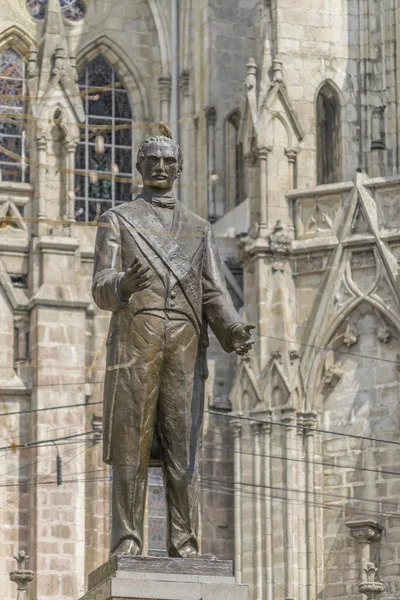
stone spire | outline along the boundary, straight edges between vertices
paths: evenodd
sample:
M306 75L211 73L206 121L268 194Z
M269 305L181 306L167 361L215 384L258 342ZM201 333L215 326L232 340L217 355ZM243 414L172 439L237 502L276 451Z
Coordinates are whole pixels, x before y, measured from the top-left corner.
M28 71L28 87L34 114L42 112L39 107L48 102L58 84L63 89L66 99L76 118L81 123L84 119L84 110L77 83L77 77L75 57L70 57L69 46L65 31L63 18L60 6L59 0L49 0L47 7L43 30L42 42L37 55L37 64L33 64L36 57L34 52L30 52L30 67Z

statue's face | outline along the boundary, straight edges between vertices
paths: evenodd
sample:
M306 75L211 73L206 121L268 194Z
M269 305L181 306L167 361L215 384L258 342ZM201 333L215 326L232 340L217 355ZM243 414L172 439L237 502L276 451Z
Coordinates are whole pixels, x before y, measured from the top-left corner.
M142 174L143 183L148 186L152 187L165 189L172 188L173 184L179 173L178 155L176 146L166 141L155 141L145 145L144 157L137 165L138 171Z

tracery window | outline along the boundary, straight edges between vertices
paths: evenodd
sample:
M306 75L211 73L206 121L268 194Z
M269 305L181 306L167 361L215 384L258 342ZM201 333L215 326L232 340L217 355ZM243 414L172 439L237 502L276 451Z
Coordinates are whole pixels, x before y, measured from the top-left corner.
M148 494L148 552L149 556L166 556L166 508L163 488L162 473L160 468L151 468L149 471Z
M97 219L108 208L131 199L132 175L134 171L133 158L132 114L128 94L111 65L102 57L98 57L89 64L80 75L79 83L85 108L86 117L76 155L76 219L90 221ZM96 142L100 136L104 141L104 146Z
M6 181L13 181L26 182L28 178L28 168L25 161L26 155L26 147L23 115L25 103L25 64L21 55L12 48L7 48L0 56L0 160L1 180Z
M316 109L317 141L317 184L325 184L334 183L340 181L341 175L340 128L341 124L340 113L340 104L338 94L331 84L327 82L322 87L318 95Z
M241 187L242 185L242 158L241 145L239 141L239 135L240 115L239 111L235 111L225 120L225 181L226 197L225 208L226 212L232 209L236 206L243 200Z
M83 19L85 15L85 3L81 0L59 0L61 8L65 17L69 20L76 21ZM45 15L48 0L26 0L27 11L36 19L43 19Z

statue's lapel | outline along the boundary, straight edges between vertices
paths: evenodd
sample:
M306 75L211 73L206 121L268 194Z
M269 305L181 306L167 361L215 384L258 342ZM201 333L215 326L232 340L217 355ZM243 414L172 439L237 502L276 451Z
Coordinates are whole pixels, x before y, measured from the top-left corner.
M186 256L188 260L192 262L194 256L201 246L204 239L204 233L201 229L196 229L185 206L179 202L176 202L172 233L180 249Z
M143 198L139 197L130 203L122 205L117 209L122 227L128 232L142 251L146 254L146 245L150 247L161 259L180 283L183 290L195 313L199 323L201 323L200 282L198 275L193 269L191 263L192 252L186 253L193 243L192 237L197 234L190 229L183 207L178 202L174 208L179 212L175 217L176 223L176 237L165 230L161 222L147 204ZM196 239L197 249L201 240Z

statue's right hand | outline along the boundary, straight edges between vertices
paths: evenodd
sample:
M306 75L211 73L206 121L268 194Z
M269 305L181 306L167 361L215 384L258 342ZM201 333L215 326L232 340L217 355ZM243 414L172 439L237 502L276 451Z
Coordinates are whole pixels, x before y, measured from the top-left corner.
M146 289L150 284L150 268L142 264L138 258L135 258L130 268L126 271L121 279L120 288L123 296L127 297L136 292Z

